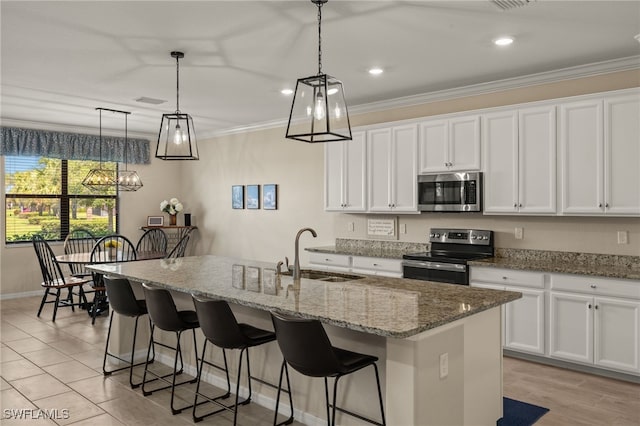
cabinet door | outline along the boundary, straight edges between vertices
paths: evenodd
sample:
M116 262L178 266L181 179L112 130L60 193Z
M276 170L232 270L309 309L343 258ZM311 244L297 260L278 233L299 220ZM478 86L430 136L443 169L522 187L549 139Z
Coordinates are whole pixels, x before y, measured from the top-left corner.
M431 120L420 124L420 144L419 148L420 154L419 169L420 173L431 173L445 171L447 170L448 156L448 141L449 137L448 130L448 120Z
M595 299L595 314L594 319L595 339L595 364L605 367L637 373L640 373L640 302L600 297Z
M504 347L510 349L543 355L545 354L544 339L544 294L544 290L539 290L525 289L518 287L511 287L507 286L504 290L522 293L522 297L505 305L505 336Z
M556 130L555 107L535 108L520 110L518 127L519 143L518 208L520 213L537 214L556 214Z
M339 211L343 210L344 201L343 197L344 191L344 176L343 172L344 168L343 164L344 158L344 142L325 143L325 195L324 199L325 203L325 210L330 211Z
M377 212L391 211L391 170L390 163L391 141L391 129L376 129L368 132L367 137L367 153L368 197L367 202L369 211Z
M470 281L470 286L473 287L483 288L487 289L500 290L504 291L506 286L495 284L488 284L481 281ZM505 334L506 324L505 305L501 305L501 338L502 346L505 347Z
M411 125L392 128L392 134L393 138L392 142L391 175L391 198L392 210L398 212L417 212L417 144L418 142L416 125Z
M549 347L549 356L556 358L592 364L593 360L593 297L554 292L550 292Z
M513 213L517 211L518 187L518 139L517 114L511 111L483 115L483 121L484 165L485 169L484 178L484 213Z
M449 170L454 171L459 171L480 170L480 115L476 115L465 117L453 118L449 120L449 144L448 148Z
M602 101L596 100L564 104L560 106L560 114L561 176L562 182L561 209L564 214L600 214L604 212L603 129Z
M366 211L366 136L365 132L353 132L351 141L340 142L345 145L344 153L345 157L343 174L347 177L344 187L344 195L343 199L345 211Z
M621 96L605 99L605 134L604 139L605 152L604 156L605 160L604 170L605 176L605 200L606 214L619 215L640 215L640 96L636 95Z

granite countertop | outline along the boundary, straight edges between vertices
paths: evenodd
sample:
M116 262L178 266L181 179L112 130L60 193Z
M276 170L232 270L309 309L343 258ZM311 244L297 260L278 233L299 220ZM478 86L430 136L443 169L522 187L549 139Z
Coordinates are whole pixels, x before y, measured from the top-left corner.
M428 244L392 241L362 240L337 238L335 246L328 246L307 248L305 251L322 253L348 255L395 259L402 259L402 256L407 253L427 252Z
M502 249L496 249L496 256L492 258L468 262L472 266L484 266L509 269L584 275L635 280L640 280L640 256L626 256L599 254L534 250Z
M501 305L521 297L521 293L474 288L466 286L376 276L360 275L361 279L343 282L327 282L318 280L302 279L295 283L291 276L279 276L275 274L275 264L239 259L207 255L170 259L151 260L88 266L93 270L155 285L176 291L223 299L229 302L264 310L274 310L306 318L318 319L324 323L385 337L406 338Z

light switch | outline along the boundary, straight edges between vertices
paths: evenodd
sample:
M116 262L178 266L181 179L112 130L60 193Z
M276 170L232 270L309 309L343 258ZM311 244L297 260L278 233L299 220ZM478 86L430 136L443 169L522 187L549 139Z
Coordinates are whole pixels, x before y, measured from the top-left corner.
M515 230L514 234L516 239L520 240L523 239L523 228L519 227L516 227Z
M626 231L619 231L618 230L617 235L618 244L628 244L628 232Z
M354 222L349 222L348 225L348 229L350 232L354 232L355 227Z

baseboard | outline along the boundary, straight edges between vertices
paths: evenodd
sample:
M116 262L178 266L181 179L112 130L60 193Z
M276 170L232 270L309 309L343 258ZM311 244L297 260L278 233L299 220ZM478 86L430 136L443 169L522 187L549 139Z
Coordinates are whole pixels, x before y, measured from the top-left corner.
M555 359L503 349L503 355L552 366L601 376L635 383L640 383L640 376L609 370L569 362Z
M13 299L30 297L37 296L42 296L43 294L43 290L36 290L34 291L17 293L1 294L0 295L0 300L6 300Z

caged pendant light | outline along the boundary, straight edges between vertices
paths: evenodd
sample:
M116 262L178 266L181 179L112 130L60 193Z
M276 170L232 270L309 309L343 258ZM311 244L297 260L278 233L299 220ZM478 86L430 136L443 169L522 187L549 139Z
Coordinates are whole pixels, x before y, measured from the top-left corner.
M163 114L160 129L155 157L164 160L198 160L199 158L193 119L190 115L181 113L179 106L179 59L184 58L184 52L172 51L170 55L176 59L176 111L171 114Z
M333 77L322 72L321 25L321 7L329 0L311 0L318 8L318 75L298 79L287 128L286 138L312 143L348 140L352 139L351 130L342 82Z
M124 166L124 170L118 170L117 186L120 191L125 191L129 192L136 191L142 188L143 184L139 176L135 170L128 170L128 128L127 119L130 112L120 111L116 111L125 114L125 137L123 153Z
M91 169L82 182L82 185L96 192L104 192L116 186L116 180L115 171L111 169L107 169L103 168L102 159L102 111L109 109L101 108L96 108L99 112L100 116L99 125L99 168L95 169Z

